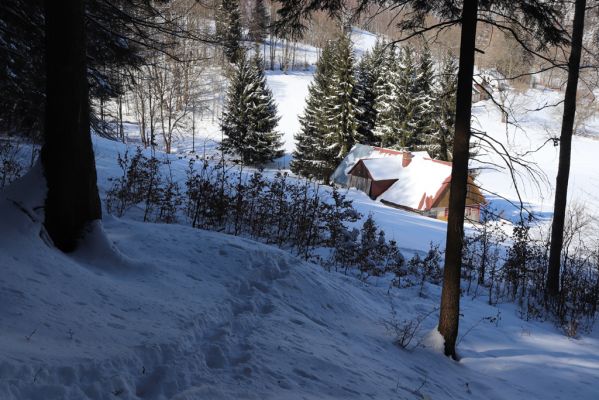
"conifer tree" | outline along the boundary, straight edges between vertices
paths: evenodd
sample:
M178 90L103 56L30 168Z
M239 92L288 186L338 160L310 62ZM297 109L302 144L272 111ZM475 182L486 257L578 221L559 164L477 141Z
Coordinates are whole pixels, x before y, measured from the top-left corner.
M380 145L384 147L393 147L399 143L398 130L398 122L399 112L397 98L397 61L394 47L388 47L383 44L384 50L381 55L378 70L378 76L374 86L374 90L376 98L374 107L377 114L373 134Z
M380 141L375 138L374 131L376 124L377 116L376 103L377 95L375 86L380 75L381 67L385 54L385 47L383 41L377 40L374 48L363 56L358 64L356 74L356 88L360 110L357 116L358 130L358 134L362 139L364 144L380 145Z
M301 130L295 135L296 147L293 153L293 159L290 165L291 170L295 173L302 176L326 181L329 175L325 155L325 140L326 130L324 121L327 117L327 101L330 97L333 55L333 45L330 41L325 46L317 63L313 81L309 87L308 95L304 112L300 119Z
M435 86L435 74L432 56L429 48L425 45L421 54L418 66L418 72L415 81L415 96L414 96L416 117L415 128L413 134L414 142L411 146L425 148L429 139L435 132L437 128L437 115L434 86Z
M391 147L412 148L420 144L416 131L420 112L420 101L417 86L417 71L414 54L414 49L408 45L402 48L398 65L396 93L398 111L397 115L398 119L398 126L397 130L398 140Z
M224 50L224 54L228 61L232 63L236 63L241 54L242 50L241 42L242 40L242 31L241 27L239 1L237 0L222 0L222 1L217 10L216 21L216 34L223 44Z
M244 53L240 56L234 70L227 95L226 104L221 123L221 128L225 136L221 145L222 152L239 156L242 163L248 165L259 165L282 156L281 145L281 134L275 130L278 123L277 108L271 91L267 86L263 68L263 63L258 51L252 59L248 59Z
M325 120L328 126L325 137L326 146L330 157L326 159L333 164L330 166L334 169L350 150L355 143L360 141L357 135L357 122L358 104L354 68L354 55L350 39L347 34L343 34L339 39L334 47L334 54L332 66L331 90L328 101L328 116Z
M435 96L436 122L436 128L426 141L426 147L432 157L445 161L450 161L453 144L455 111L457 84L457 63L454 56L449 52L444 57L442 61Z
M253 41L258 43L262 43L265 39L267 35L268 21L269 18L267 10L263 0L256 0L251 14L251 19L249 23L249 28L248 33L249 39Z

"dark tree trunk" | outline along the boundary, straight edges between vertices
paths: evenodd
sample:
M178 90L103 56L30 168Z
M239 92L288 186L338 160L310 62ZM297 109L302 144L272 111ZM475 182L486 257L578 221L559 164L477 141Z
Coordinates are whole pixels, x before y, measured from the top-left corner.
M547 295L554 298L559 292L561 254L563 245L563 234L567 202L567 196L570 168L571 146L576 110L576 102L582 46L586 0L576 0L574 18L571 48L568 65L568 78L564 102L564 108L560 140L560 150L558 171L556 181L554 209L554 213L552 225L549 261L547 276Z
M86 64L84 8L84 0L45 0L46 39L46 71L47 75L45 125L45 139L41 154L41 158L48 189L45 205L45 227L55 246L63 251L73 251L86 226L90 222L101 218L101 207L97 187L95 163L90 133L89 102Z
M472 80L473 76L478 0L464 0L462 13L460 54L456 101L455 135L453 151L453 164L451 177L444 273L439 324L438 329L445 341L445 355L457 359L455 347L458 332L460 293L460 276L464 229L464 219L468 178L469 145L471 128Z

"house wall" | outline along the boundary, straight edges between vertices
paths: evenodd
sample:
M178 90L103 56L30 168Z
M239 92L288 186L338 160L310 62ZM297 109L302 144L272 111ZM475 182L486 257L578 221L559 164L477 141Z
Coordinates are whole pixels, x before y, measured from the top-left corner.
M366 194L370 194L370 190L372 181L369 179L354 175L349 175L348 187L352 187L362 191L366 193Z
M362 161L361 160L352 168L350 176L354 176L369 179L371 179L370 175L367 169Z
M479 188L474 183L470 177L467 188L466 206L465 213L465 219L472 222L480 222L480 208L481 204L485 204L485 200ZM430 211L425 212L425 215L442 220L447 220L449 203L449 195L450 191L448 185L446 190L442 193L437 201L433 206Z
M465 207L465 220L471 222L475 223L480 222L480 216L481 214L480 209L480 205L471 205ZM447 221L448 217L448 207L437 207L425 212L424 215L441 220Z
M477 186L469 179L467 189L466 206L472 206L477 205L485 203L484 197ZM447 188L441 195L435 204L433 204L433 208L444 207L449 207L449 184Z
M396 179L389 179L391 180L386 180L372 181L369 194L372 199L376 199L378 197L397 181Z

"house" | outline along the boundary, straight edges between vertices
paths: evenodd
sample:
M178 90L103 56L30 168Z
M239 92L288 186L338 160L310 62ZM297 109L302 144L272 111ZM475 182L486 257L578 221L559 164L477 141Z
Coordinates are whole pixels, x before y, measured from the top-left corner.
M433 159L425 152L412 152L405 150L394 150L362 145L356 145L333 174L332 179L337 185L356 188L364 192L371 198L389 206L415 212L438 219L446 220L448 215L449 195L449 190L451 179L451 163ZM479 221L481 208L485 203L484 197L472 178L469 178L468 193L465 212L466 218L475 221Z
M475 103L480 101L489 99L488 93L484 91L482 86L478 85L477 83L473 83L472 92L472 103Z
M493 92L495 88L488 82L488 76L479 74L475 74L473 78L472 95L472 103L474 103L490 99Z

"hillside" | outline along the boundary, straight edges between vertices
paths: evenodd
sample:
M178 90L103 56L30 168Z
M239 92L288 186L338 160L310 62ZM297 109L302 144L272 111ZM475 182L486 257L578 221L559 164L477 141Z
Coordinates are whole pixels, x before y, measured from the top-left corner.
M443 252L447 223L383 205L356 189L339 189L300 179L289 172L296 135L320 49L296 42L299 69L265 71L277 105L285 155L260 169L224 161L218 148L222 136L219 125L225 91L224 66L206 67L198 81L211 83L196 115L185 106L175 112L181 123L173 128L172 155L162 152L165 119L154 121L158 144L141 149L139 111L125 95L122 142L92 136L103 218L94 222L74 253L66 254L55 248L43 226L46 183L39 160L34 163L37 147L26 140L5 136L0 143L19 143L11 157L33 168L24 176L0 190L0 400L42 399L46 400L117 399L147 400L319 399L597 399L599 375L599 333L596 328L596 308L574 311L558 324L552 322L533 291L544 271L528 259L509 270L507 259L516 237L502 236L489 246L487 276L475 256L464 262L458 343L459 363L444 356L442 338L436 329L441 295L440 265L422 261L431 247ZM551 217L558 150L553 141L559 132L562 92L541 88L520 91L510 88L503 94L513 109L508 124L502 122L498 107L490 100L473 105L474 127L488 136L486 144L480 142L470 167L477 169L477 181L499 219L485 226L509 233L520 218L520 202L534 214L534 234L544 234ZM570 199L588 223L577 236L594 246L584 257L597 257L595 209L599 204L599 178L594 169L595 154L599 154L599 120L592 115L582 123L573 143ZM248 233L224 217L222 224L196 224L192 207L217 213L236 208L237 215L261 215L256 230L289 232L264 220L278 212L289 226L297 223L284 210L312 217L305 254L288 242ZM332 257L350 242L352 256L372 265L379 248L388 248L389 239L397 243L403 262L392 271L389 259L362 271L362 264L341 265ZM361 214L332 236L335 222L305 211L329 207L338 192ZM375 45L376 37L367 31L353 29L354 52L358 58ZM596 261L580 261L578 252L567 267L594 283ZM385 234L373 233L373 247L364 246L364 222L370 218ZM572 308L592 304L581 285ZM133 179L127 165L137 153L142 165ZM259 198L262 214L249 206L247 191ZM507 154L518 159L513 172L504 166ZM483 226L466 224L467 237L472 238ZM287 183L305 186L305 192L280 189ZM190 191L216 194L215 198L191 198ZM112 202L119 196L129 202L118 212ZM282 207L289 197L304 195L293 207ZM193 187L186 185L202 174L206 179ZM155 217L163 204L170 218ZM247 184L258 175L265 186ZM282 173L287 181L273 189ZM133 185L143 196L132 195Z
M596 335L578 340L567 339L550 324L521 321L512 306L489 307L482 298L463 300L461 363L450 361L435 350L435 335L426 337L436 324L435 308L438 303L439 287L427 284L422 298L417 287L389 291L386 281L371 280L367 283L299 260L285 252L241 238L174 225L158 225L105 216L78 252L69 257L47 246L39 235L39 209L44 193L30 190L43 184L37 167L24 179L0 193L1 244L0 263L3 267L0 319L5 327L0 340L0 397L6 400L28 398L61 399L224 399L423 398L440 399L595 398L598 375L599 343ZM117 174L114 160L122 145L98 138L95 144L101 188L107 189L107 177ZM392 344L396 338L386 327L389 323L425 317L407 351ZM175 174L184 169L185 159L173 162ZM423 225L427 219L410 216ZM399 314L392 315L391 303Z

